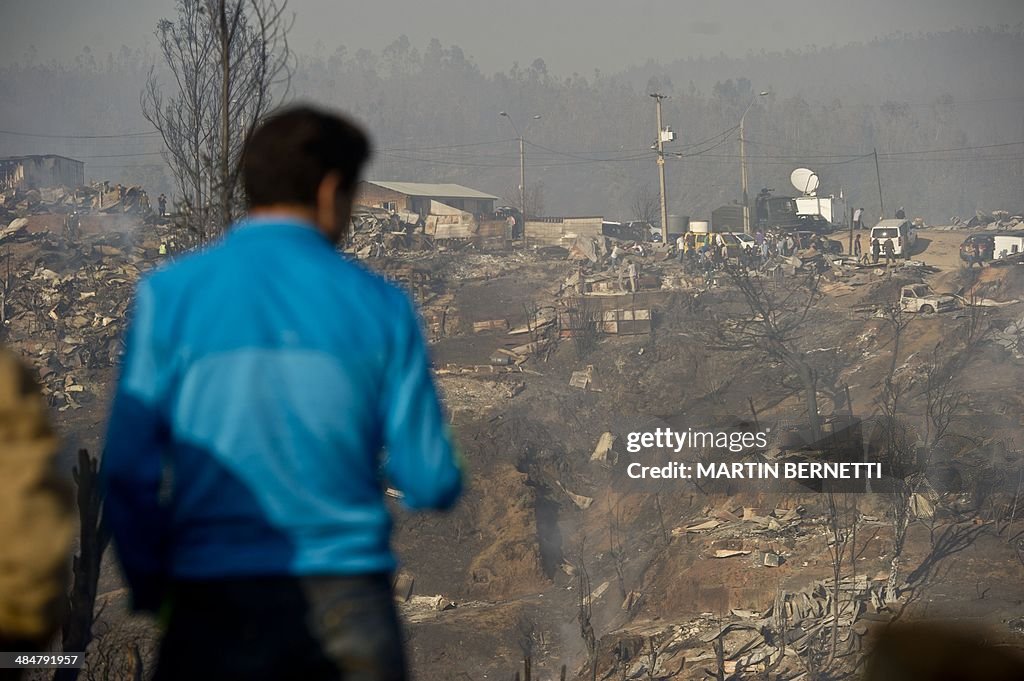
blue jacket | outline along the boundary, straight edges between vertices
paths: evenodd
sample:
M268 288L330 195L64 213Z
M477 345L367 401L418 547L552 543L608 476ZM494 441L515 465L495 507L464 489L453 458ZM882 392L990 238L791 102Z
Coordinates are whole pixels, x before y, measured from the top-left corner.
M396 562L389 545L391 522L383 497L385 479L404 494L404 503L412 509L445 509L455 502L461 490L461 477L429 368L429 360L413 305L399 289L341 256L312 225L280 219L252 219L241 222L219 244L159 269L139 282L119 381L112 408L102 468L106 497L104 512L138 608L158 608L168 581L264 575L346 575L394 570Z

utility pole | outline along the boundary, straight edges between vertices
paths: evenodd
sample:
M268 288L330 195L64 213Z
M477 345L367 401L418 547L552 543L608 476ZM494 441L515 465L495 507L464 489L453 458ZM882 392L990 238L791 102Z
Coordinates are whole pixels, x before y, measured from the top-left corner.
M762 91L751 100L741 116L739 126L740 155L741 159L741 180L742 202L742 212L743 230L745 234L751 234L748 187L746 156L745 151L745 138L744 134L745 126L745 117L755 102L757 96L765 97L769 94L767 91Z
M525 172L525 145L523 136L520 134L519 141L520 169L520 208L522 219L525 224L526 216L526 195Z
M662 243L668 244L668 225L665 166L663 142L662 107L662 100L667 96L653 92L650 96L656 100L656 113L657 135L656 139L657 153L657 161L659 172L660 198L661 227Z
M855 209L851 207L845 216L848 221L849 225L848 253L853 254L854 227L853 214Z
M744 234L751 234L748 191L748 185L746 161L744 131L745 112L740 120L739 131L741 166L742 215L743 227Z
M884 203L882 191L882 187L880 177L879 165L877 152L877 148L873 148L874 161L876 169L876 176L877 180L880 204L880 220L885 218Z
M520 183L519 185L521 217L525 224L527 208L526 203L525 162L525 142L524 135L515 124L510 114L504 111L500 111L500 116L507 118L516 134L519 144L520 168ZM531 120L539 120L542 115L536 114L531 117Z

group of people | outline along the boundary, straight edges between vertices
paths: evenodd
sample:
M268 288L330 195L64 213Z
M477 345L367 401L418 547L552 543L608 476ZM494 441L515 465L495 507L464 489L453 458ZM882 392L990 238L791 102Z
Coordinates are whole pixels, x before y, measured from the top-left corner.
M895 245L891 237L870 239L870 251L864 251L861 240L861 235L857 234L853 243L853 255L858 258L859 262L863 264L878 263L883 256L887 266L896 263L896 258Z
M823 253L826 249L825 239L818 235L803 238L797 233L775 233L759 229L753 236L753 242L744 244L734 239L728 239L724 234L699 235L689 232L678 237L675 244L675 255L686 268L705 272L717 270L729 263L733 262L749 269L760 269L773 257L790 257L800 250L813 249Z

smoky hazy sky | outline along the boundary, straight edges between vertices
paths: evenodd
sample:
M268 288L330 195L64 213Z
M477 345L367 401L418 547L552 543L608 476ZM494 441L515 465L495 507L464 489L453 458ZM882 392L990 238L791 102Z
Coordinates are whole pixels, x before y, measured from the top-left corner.
M684 57L720 54L740 56L748 52L846 44L898 32L918 33L984 26L1024 26L1024 0L616 0L356 0L289 0L296 19L291 39L296 51L310 53L318 44L329 53L339 46L378 49L404 33L420 49L436 36L444 45L457 44L487 72L507 69L515 60L524 65L541 56L551 72L562 75L614 71L652 59L665 62ZM127 46L153 45L152 33L158 18L173 16L174 0L0 0L0 64L27 60L31 52L36 61L70 60L87 47L100 55Z

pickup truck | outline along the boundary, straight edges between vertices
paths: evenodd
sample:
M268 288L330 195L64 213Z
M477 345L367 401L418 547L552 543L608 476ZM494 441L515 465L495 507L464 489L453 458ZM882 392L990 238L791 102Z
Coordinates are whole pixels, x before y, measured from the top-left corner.
M957 300L954 296L947 294L937 294L928 286L924 284L902 286L900 301L901 312L930 314L958 309L959 305Z

